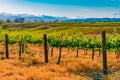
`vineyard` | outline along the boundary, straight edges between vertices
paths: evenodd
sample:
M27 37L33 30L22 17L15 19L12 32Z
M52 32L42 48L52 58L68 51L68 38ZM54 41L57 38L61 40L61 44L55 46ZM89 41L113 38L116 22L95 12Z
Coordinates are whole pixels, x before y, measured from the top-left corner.
M21 80L25 79L26 80L62 80L60 79L67 80L88 80L94 77L95 79L100 78L106 78L114 80L114 75L110 75L115 71L119 71L120 63L119 65L120 51L120 35L117 30L116 28L111 32L113 33L106 33L106 47L108 62L107 61L108 66L108 70L109 76L107 77L102 75L102 63L104 62L102 58L102 50L103 46L102 41L102 33L98 35L99 34L90 35L86 35L78 31L78 32L65 33L65 31L60 31L59 33L55 32L46 34L42 32L31 32L31 30L20 31L12 29L12 31L10 30L0 30L0 45L1 49L0 53L1 57L0 58L4 63L0 62L3 65L8 65L3 71L1 66L0 69L0 74L4 73L4 70L7 76L11 75L5 79L3 77L3 80L11 79L12 80L17 80L15 79ZM5 69L13 67L16 69L8 70L10 72L5 71L5 70ZM11 78L14 72L15 70L14 78ZM7 59L11 62L7 62L5 58L9 58ZM15 77L16 73L20 78ZM91 27L92 26L97 24L92 23ZM33 70L33 74L30 73L31 70ZM12 50L16 52L13 54ZM24 69L20 71L21 67ZM42 72L43 75L39 76ZM76 23L72 24L70 25L75 25L75 24ZM95 75L98 74L96 78ZM69 27L65 27L63 28L67 28ZM58 25L57 22L56 25ZM99 23L99 26L101 27ZM91 24L90 22L89 25ZM44 69L46 70L41 70Z
M61 46L66 48L77 49L89 49L87 50L93 49L93 48L97 50L97 49L101 49L101 37L97 36L93 35L95 36L85 36L81 33L74 33L72 34L64 34L66 35L62 34L58 35L54 34L47 35L47 42L49 47L57 47L57 48ZM32 44L43 44L44 40L43 38L43 34L38 35L38 34L35 35L30 33L25 32L27 33L13 32L2 32L1 30L0 35L0 42L5 42L5 34L9 35L8 36L8 44L16 44L14 43L23 44L27 43ZM120 44L120 36L115 30L112 34L111 36L111 34L107 34L106 43L107 50L111 50L114 51L115 49L115 51L119 50Z

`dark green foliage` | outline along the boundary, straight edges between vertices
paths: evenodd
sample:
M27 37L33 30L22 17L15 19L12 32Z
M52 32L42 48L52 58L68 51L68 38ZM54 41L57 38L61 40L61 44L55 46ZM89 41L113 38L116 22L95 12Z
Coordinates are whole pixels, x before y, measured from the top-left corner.
M11 28L7 25L3 25L2 28L3 30Z

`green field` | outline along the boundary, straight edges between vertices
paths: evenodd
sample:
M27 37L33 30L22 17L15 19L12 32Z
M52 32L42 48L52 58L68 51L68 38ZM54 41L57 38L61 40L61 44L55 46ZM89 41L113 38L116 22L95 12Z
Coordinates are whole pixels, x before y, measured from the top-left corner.
M110 33L114 31L115 28L119 34L120 32L120 22L88 22L74 23L58 22L50 22L52 23L48 22L44 23L40 22L35 22L33 23L4 23L2 24L6 24L11 27L12 27L11 30L14 31L18 31L27 32L25 31L32 33L30 32L34 33L43 34L41 33L51 34L49 33L62 34L60 33L65 34L74 33L78 32L82 32L84 34L100 34L102 30L106 30L109 34Z

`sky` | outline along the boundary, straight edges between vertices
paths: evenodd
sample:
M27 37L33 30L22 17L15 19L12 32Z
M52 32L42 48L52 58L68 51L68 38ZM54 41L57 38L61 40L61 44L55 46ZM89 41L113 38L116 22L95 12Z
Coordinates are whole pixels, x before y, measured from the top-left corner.
M62 16L72 18L89 18L94 17L98 18L105 17L110 17L114 18L115 17L120 18L120 0L0 0L0 13L4 12L4 13L21 14L31 14L39 16L42 15L58 16Z

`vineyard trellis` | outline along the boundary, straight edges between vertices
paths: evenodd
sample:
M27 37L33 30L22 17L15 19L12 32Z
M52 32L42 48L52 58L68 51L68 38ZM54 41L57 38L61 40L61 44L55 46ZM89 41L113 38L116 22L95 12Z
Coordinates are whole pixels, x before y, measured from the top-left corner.
M110 50L115 51L116 57L118 60L120 56L119 54L120 50L120 36L119 34L115 32L111 35L110 34L106 34L106 39L107 40L103 39L106 43L107 44L103 43L104 44L106 45L102 45L102 40L100 37L89 36L85 37L80 33L62 35L48 35L47 37L45 33L44 36L38 35L40 36L27 33L26 34L24 33L25 34L19 33L9 33L7 34L3 32L0 32L0 42L5 42L6 55L6 59L7 57L9 60L8 44L15 44L15 43L19 44L20 48L19 53L19 57L21 57L21 55L24 51L24 45L25 43L34 44L39 44L43 45L44 43L45 59L46 64L49 61L48 56L48 51L47 46L52 47L51 53L51 57L53 56L53 52L55 47L58 48L60 48L58 61L57 64L59 64L62 56L61 57L62 51L62 49L63 47L68 48L68 54L70 49L74 49L78 50L76 52L76 57L80 56L79 55L79 53L78 53L80 49L81 49L85 50L85 54L87 54L87 50L92 50L92 58L94 61L94 53L96 50L99 51L99 57L101 54L101 48L102 50L103 56L106 56L103 54L106 54L106 51L104 50ZM104 68L106 69L103 71L107 71L107 68L106 67L107 65L105 64L108 62L105 60L103 60L104 63L104 61L106 62L102 65L105 65ZM106 48L103 48L103 46L106 46ZM107 72L103 73L106 74L107 74ZM104 58L105 59L107 57L104 57ZM5 34L5 39L4 37Z

